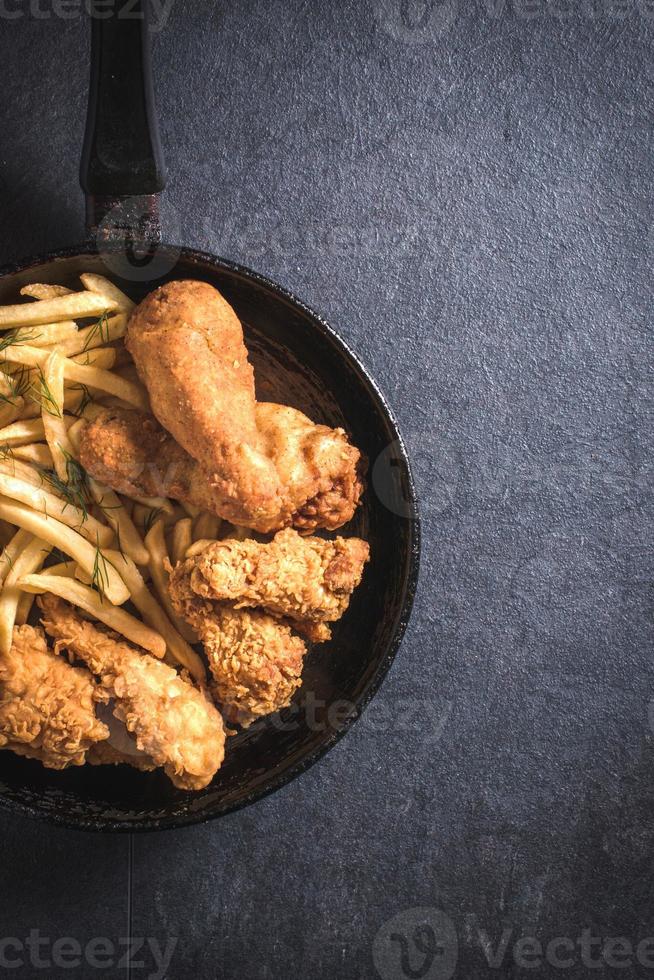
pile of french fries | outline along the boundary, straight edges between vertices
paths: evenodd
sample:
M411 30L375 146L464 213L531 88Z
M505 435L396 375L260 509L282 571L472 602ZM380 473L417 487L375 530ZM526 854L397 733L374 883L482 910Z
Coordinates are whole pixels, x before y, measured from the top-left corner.
M122 342L133 302L106 278L92 273L81 275L82 290L38 283L20 289L27 301L0 308L0 595L0 655L10 650L14 626L27 623L36 593L56 594L151 654L187 669L200 683L206 679L203 662L191 645L198 639L174 611L168 592L168 566L199 550L218 537L220 521L216 516L164 498L128 498L97 482L84 471L78 459L81 428L105 406L120 406L149 410L147 391L140 383ZM136 614L123 607L130 602Z

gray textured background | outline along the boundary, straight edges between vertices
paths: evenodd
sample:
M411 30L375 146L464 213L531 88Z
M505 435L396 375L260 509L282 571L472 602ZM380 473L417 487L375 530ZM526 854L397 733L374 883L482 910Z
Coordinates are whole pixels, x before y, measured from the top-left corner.
M299 780L256 806L206 827L135 839L79 835L1 816L0 937L125 937L179 938L168 978L406 978L391 931L407 937L415 976L447 980L458 947L457 977L654 977L654 956L631 956L610 940L622 936L633 946L654 935L653 886L652 430L651 402L652 102L654 7L648 2L544 2L359 0L195 3L177 0L154 49L168 181L168 237L229 256L269 274L327 315L380 381L408 437L421 492L426 544L416 613L395 665L370 711L329 755ZM0 179L1 261L80 239L83 232L77 169L84 119L88 54L85 22L30 15L0 24L1 158ZM519 936L574 942L574 952L554 948L569 966L515 964ZM443 944L431 970L420 973L423 956L414 946L413 908L428 908ZM34 967L26 956L12 977L127 977L128 969ZM506 956L495 970L486 962L505 930ZM149 953L132 978L155 971Z

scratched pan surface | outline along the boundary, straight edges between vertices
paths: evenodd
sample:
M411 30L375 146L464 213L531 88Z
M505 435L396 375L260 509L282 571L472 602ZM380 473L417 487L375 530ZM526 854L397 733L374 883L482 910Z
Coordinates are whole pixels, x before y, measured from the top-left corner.
M205 279L219 288L241 316L256 373L259 398L295 405L315 420L344 427L369 460L370 472L363 505L343 533L363 535L371 544L371 562L344 618L335 627L332 640L308 653L303 685L291 707L229 740L225 763L209 787L194 795L176 790L161 773L143 774L127 767L82 767L55 773L9 752L0 752L0 806L62 824L88 830L151 830L178 827L207 820L250 803L281 786L316 762L345 732L377 690L396 653L410 613L418 572L419 529L409 464L393 417L370 377L339 338L318 315L265 278L223 260L189 250L170 249L167 273L156 281L120 283L136 301L164 280L183 278ZM3 270L0 276L0 303L16 302L21 285L35 281L77 285L80 271L113 274L91 247L61 252Z

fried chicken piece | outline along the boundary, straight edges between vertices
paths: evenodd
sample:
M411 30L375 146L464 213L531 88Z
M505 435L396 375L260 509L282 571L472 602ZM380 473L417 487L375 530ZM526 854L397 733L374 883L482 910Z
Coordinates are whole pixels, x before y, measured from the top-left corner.
M94 744L88 751L86 761L92 765L112 765L127 764L142 771L150 772L158 768L146 754L139 752L133 754L124 752L115 746L108 740Z
M169 591L176 609L199 635L206 653L213 679L211 690L227 721L247 727L259 718L286 707L300 684L306 646L302 639L294 634L288 625L259 610L238 610L225 603L209 601L198 596L190 586L190 577L195 565L191 560L177 565L170 575Z
M363 462L360 452L350 443L344 430L313 423L309 418L297 409L269 402L258 402L256 409L257 424L262 435L265 452L273 462L283 487L281 512L278 521L261 530L274 531L286 526L292 526L307 533L318 528L334 530L352 519L363 490Z
M221 499L198 464L159 424L154 417L140 412L121 409L107 409L86 425L82 431L80 441L80 463L96 479L119 492L134 496L165 496L184 501L219 515Z
M109 729L109 738L92 746L87 754L87 763L94 765L108 765L127 764L142 771L151 771L157 768L152 759L138 748L134 735L128 731L124 723L113 714L113 701L98 703L97 712L99 717Z
M352 518L363 489L361 476L362 464L360 453L349 443L343 430L315 424L298 410L272 403L257 403L256 413L265 450L274 465L282 486L278 512L271 518L251 519L247 525L265 533L291 524L306 533L316 528L335 529ZM152 416L130 410L108 409L83 428L80 444L80 462L91 475L119 492L137 496L167 496L190 503L237 524L242 523L242 515L234 510L233 504L210 480L197 461L192 458Z
M333 540L301 536L291 528L277 533L271 543L261 543L255 540L226 540L215 542L188 562L192 567L190 573L190 587L199 596L213 600L228 601L236 607L260 607L277 616L308 624L319 624L338 620L347 608L352 592L360 582L365 564L369 557L369 545L361 539L337 537Z
M157 767L161 767L179 789L198 790L207 786L223 762L225 735L221 717L206 695L180 676L170 667L147 654L143 654L111 632L83 619L75 609L57 597L47 594L39 598L45 630L55 639L55 649L64 648L77 658L82 659L99 679L99 690L104 700L113 699L113 713L135 737L137 748L152 760Z
M274 520L279 511L282 487L273 463L265 454L256 422L254 376L244 342L241 324L233 309L213 286L200 281L175 281L156 289L141 302L130 318L126 343L149 394L154 415L175 439L201 466L230 509L228 520L256 527L259 522Z
M11 750L17 754L37 759L47 768L62 769L72 765L83 765L90 749L109 737L109 729L96 716L96 685L88 671L71 665L48 648L43 631L25 625L14 628L12 646L8 654L0 659L0 747Z
M176 281L155 290L136 308L130 319L126 343L150 396L154 416L205 472L215 502L210 509L229 522L267 532L292 524L311 530L316 527L334 528L351 519L362 491L360 453L347 442L344 431L315 425L299 412L270 404L260 411L255 398L254 378L238 316L216 289L204 282ZM193 486L198 477L197 469L186 478L186 486ZM170 461L176 465L179 457L169 448Z

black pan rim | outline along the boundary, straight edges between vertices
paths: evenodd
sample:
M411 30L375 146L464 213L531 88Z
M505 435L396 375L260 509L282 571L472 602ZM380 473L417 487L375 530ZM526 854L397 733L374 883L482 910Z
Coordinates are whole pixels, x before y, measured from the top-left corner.
M314 325L346 358L369 392L394 435L407 474L409 538L408 559L404 572L403 597L386 650L370 682L342 727L312 752L281 773L267 785L252 792L236 803L216 807L212 812L129 821L77 817L73 819L0 795L0 809L71 830L102 833L144 833L179 829L204 824L230 813L234 813L272 794L304 773L330 751L349 731L379 690L397 654L409 622L416 593L420 567L421 529L416 490L407 450L396 419L378 385L357 356L339 334L322 316L287 289L264 275L223 257L189 247L163 243L157 249L179 252L180 256L220 268L267 289L309 317ZM86 242L78 245L65 247L5 264L0 270L0 279L53 261L101 251L94 242Z

